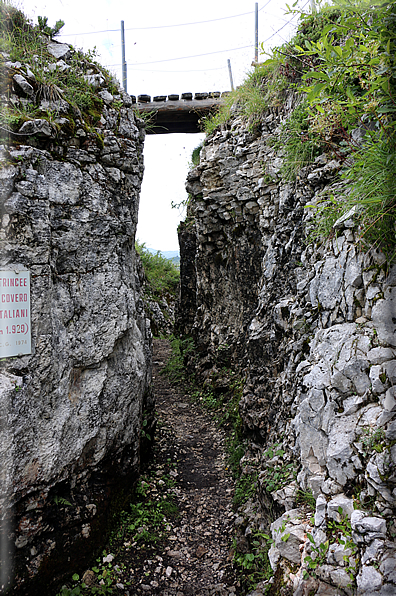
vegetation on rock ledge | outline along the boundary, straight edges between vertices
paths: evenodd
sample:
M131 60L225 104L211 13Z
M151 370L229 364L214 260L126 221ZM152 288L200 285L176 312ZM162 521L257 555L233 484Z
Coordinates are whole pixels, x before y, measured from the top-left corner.
M375 3L334 0L332 4L323 6L318 13L308 14L301 12L298 30L291 42L274 49L270 58L256 67L241 87L231 93L222 109L205 123L205 131L210 135L219 125L225 125L236 113L252 126L259 126L265 113L268 109L282 104L286 90L294 90L305 99L294 111L281 128L277 146L283 158L282 176L291 182L303 167L312 163L319 154L324 152L339 161L342 168L340 174L348 190L335 197L326 197L315 206L316 229L321 229L325 238L334 233L333 226L336 220L354 208L354 217L363 248L374 246L383 250L390 262L396 257L395 215L396 211L396 141L395 129L396 97L396 8L394 2Z
M2 71L0 82L3 96L1 111L1 119L6 128L2 128L2 133L18 131L26 121L39 118L47 121L56 132L63 130L69 134L74 132L78 125L87 131L96 134L95 127L102 116L103 102L97 91L101 84L96 84L95 77L104 83L111 92L118 93L117 83L113 76L95 60L96 50L85 53L70 46L70 52L65 60L58 60L49 50L49 44L64 24L60 19L53 28L48 26L46 17L38 17L38 24L34 25L22 12L7 2L0 0L0 64L11 63L11 72L7 74L8 68ZM18 94L13 93L16 75L23 86L18 86Z

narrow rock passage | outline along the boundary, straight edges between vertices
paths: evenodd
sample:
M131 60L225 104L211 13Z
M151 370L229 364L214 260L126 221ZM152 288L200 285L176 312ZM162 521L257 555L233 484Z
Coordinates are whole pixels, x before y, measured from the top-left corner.
M160 374L171 352L168 340L155 339L154 344L153 381L159 421L156 442L157 446L156 463L159 467L156 475L161 475L161 463L174 461L172 474L176 481L174 491L180 515L171 522L171 530L157 557L146 574L147 581L143 580L137 589L138 593L184 596L196 595L209 596L215 595L232 596L239 594L238 583L233 572L230 553L233 524L232 498L235 484L226 471L225 436L212 419L179 390L172 386L164 375Z

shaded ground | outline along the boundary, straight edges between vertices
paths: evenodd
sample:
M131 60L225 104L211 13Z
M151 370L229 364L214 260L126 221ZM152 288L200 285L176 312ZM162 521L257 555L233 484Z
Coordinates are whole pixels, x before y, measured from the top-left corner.
M116 556L112 563L118 575L118 593L131 596L143 594L169 596L235 596L241 592L232 567L231 547L234 515L232 508L234 484L226 469L225 436L208 415L186 395L170 384L166 377L160 374L170 355L171 349L168 341L156 339L154 343L154 357L153 380L158 418L158 424L155 442L155 456L147 475L148 483L143 483L144 497L155 508L160 499L173 502L177 507L178 513L169 509L167 533L154 547L142 540L133 542L127 539L128 533L122 531L113 543L110 552ZM144 532L144 526L137 530Z

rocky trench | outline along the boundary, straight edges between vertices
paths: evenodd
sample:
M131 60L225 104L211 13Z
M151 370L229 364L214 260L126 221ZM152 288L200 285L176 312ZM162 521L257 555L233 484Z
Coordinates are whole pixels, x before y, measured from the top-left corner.
M325 153L300 173L295 184L283 181L280 169L282 159L271 143L297 99L290 95L282 109L270 111L253 131L237 118L207 139L199 166L189 174L187 187L192 196L186 221L181 226L181 296L178 319L180 333L193 336L199 356L189 366L208 388L227 386L227 367L237 371L246 381L239 412L249 444L240 465L243 473L257 476L257 493L235 521L242 543L257 529L269 532L273 541L269 557L275 577L260 584L255 594L388 595L396 593L395 494L396 272L378 251L362 252L353 213L337 222L333 239L321 247L305 241L311 215L306 206L327 194L344 192L337 176L341 163ZM41 118L28 121L18 133L26 137L26 145L15 139L3 148L1 256L3 269L28 268L32 275L32 354L1 363L1 414L2 498L3 552L16 564L14 570L3 565L2 585L14 574L17 593L42 593L43 587L33 582L47 572L47 585L63 576L75 552L91 555L96 549L113 496L134 485L139 475L142 422L152 414L150 334L141 294L142 274L133 246L142 173L143 126L131 110L132 99L120 90L113 96L95 66L89 76L104 105L95 133L87 131L82 120L61 100L54 102L60 131ZM166 578L179 577L174 586L162 583L162 567L144 590L178 590L197 581L201 590L238 590L225 561L226 543L208 556L210 573L193 571L182 558L197 558L200 536L187 551L176 534L180 567L167 558ZM12 63L3 56L2 66L11 87L1 100L25 103L36 95L36 84L28 64ZM71 52L69 45L54 43L54 68L65 68ZM77 121L72 139L65 121L71 116ZM73 503L73 510L59 506L59 498ZM228 484L220 475L219 486Z
M144 487L144 500L149 501L153 509L161 499L169 498L176 507L176 513L167 515L165 535L156 544L139 538L139 529L128 533L128 524L115 525L115 538L104 553L103 560L111 562L114 570L116 593L126 596L141 594L156 594L164 596L190 596L198 594L204 596L234 596L242 593L239 580L232 566L232 539L236 514L232 505L235 484L227 468L227 458L225 448L226 437L213 419L191 396L182 386L171 385L165 375L161 374L171 353L169 341L162 339L154 339L153 387L156 397L157 428L153 444L153 457L148 463L140 481ZM83 576L93 586L100 587L100 582L88 569Z

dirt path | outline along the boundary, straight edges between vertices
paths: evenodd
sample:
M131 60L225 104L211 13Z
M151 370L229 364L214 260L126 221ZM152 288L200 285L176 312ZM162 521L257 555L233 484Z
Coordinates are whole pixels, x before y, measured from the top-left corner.
M154 343L154 357L153 380L159 422L157 432L155 461L156 473L159 478L165 466L171 466L170 474L176 481L174 491L180 515L171 521L169 534L155 558L145 562L139 583L134 585L136 593L154 594L165 596L213 596L234 596L239 593L238 584L232 569L230 552L233 524L232 498L234 489L233 480L226 474L225 438L211 418L179 390L172 386L164 375L159 374L170 356L169 341L156 339Z

